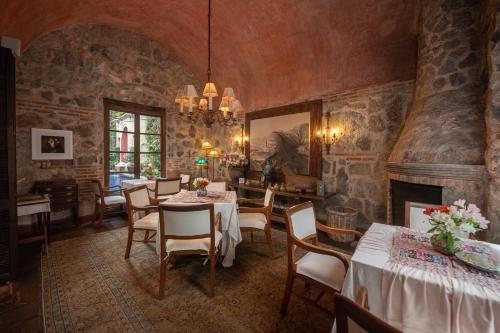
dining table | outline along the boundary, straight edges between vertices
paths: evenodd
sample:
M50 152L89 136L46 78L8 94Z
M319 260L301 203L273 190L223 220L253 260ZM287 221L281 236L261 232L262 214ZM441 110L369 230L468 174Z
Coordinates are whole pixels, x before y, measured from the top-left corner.
M146 185L150 190L154 190L155 188L155 184L156 184L155 180L141 179L129 179L127 180L123 180L121 183L122 188L127 189L137 187L142 185Z
M171 205L191 205L213 203L215 214L221 213L222 241L221 255L223 256L222 267L232 267L236 254L236 247L242 240L242 236L240 230L237 208L237 196L235 191L208 191L207 195L201 197L197 196L196 191L182 191L162 202ZM158 224L156 247L157 254L160 255L159 226Z
M403 227L373 223L361 239L352 257L343 285L342 294L354 300L360 287L366 287L368 291L368 304L370 312L403 332L438 332L467 333L472 332L489 333L500 332L500 277L496 273L480 270L465 264L455 257L438 253L432 247L429 234L423 233ZM460 240L463 248L467 247L479 253L487 253L498 260L500 253L500 245L471 240Z

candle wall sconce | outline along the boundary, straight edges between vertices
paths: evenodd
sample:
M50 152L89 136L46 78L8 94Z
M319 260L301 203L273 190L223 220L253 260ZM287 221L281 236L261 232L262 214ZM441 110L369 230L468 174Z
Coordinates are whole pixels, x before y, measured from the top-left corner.
M333 145L338 141L340 134L340 132L338 128L334 127L330 127L330 113L327 113L325 117L326 119L326 126L322 131L318 131L317 134L317 139L321 141L324 144L327 154L330 154L330 150L332 145Z
M245 152L245 147L247 140L248 142L248 138L244 133L244 125L242 124L240 125L241 129L241 134L234 137L233 140L234 143L237 148L239 148L243 155Z

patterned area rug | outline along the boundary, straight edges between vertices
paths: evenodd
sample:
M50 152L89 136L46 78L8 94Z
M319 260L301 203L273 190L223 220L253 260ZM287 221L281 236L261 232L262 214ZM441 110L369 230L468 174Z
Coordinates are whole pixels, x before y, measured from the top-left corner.
M159 280L159 265L153 244L133 243L130 259L124 260L127 228L115 230L54 243L50 246L50 256L42 259L44 317L46 332L248 332L330 332L333 320L324 313L296 296L292 295L287 316L283 317L279 314L286 278L286 236L284 232L273 230L273 240L278 259L268 258L267 245L244 243L238 246L234 265L229 268L217 268L215 296L211 298L207 297L209 268L199 256L181 257L177 259L177 267L167 271L166 295L162 301L157 299ZM296 280L294 291L314 299L319 292L313 288L305 289L301 280ZM325 307L332 308L333 299L327 295L319 302Z

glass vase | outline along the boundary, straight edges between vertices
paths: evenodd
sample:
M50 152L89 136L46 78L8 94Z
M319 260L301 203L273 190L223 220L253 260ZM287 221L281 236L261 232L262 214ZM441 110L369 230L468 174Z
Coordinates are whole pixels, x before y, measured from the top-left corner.
M198 197L203 197L207 196L208 192L206 188L200 188L196 190L196 193Z

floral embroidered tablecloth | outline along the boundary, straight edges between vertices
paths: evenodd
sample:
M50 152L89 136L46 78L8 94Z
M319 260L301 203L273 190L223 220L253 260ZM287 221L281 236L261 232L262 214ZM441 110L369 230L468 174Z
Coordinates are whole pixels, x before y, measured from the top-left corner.
M468 283L476 284L491 289L496 292L500 292L500 279L498 275L471 267L463 263L455 257L443 255L435 251L432 247L429 234L422 233L404 228L398 228L393 237L393 242L390 259L390 263L403 265L424 270L445 276L446 277L460 279ZM461 240L457 246L466 248L467 250L495 257L497 256L485 243L469 240Z

